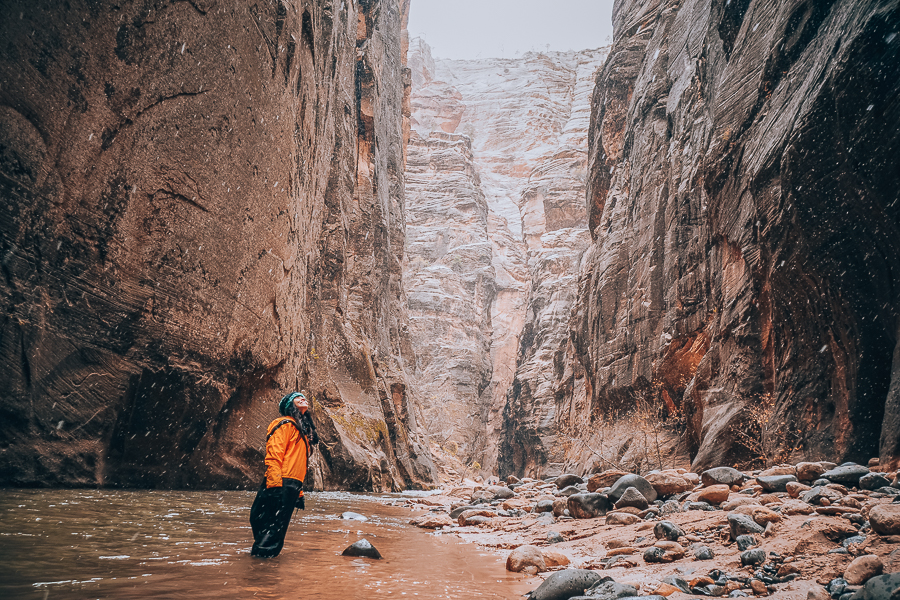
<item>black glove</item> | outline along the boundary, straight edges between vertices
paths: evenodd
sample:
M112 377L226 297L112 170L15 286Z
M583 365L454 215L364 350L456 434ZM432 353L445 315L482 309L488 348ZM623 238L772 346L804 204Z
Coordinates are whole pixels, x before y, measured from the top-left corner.
M301 510L305 510L305 496L299 496L296 501L295 507Z
M282 507L293 511L298 497L298 490L291 486L282 486Z

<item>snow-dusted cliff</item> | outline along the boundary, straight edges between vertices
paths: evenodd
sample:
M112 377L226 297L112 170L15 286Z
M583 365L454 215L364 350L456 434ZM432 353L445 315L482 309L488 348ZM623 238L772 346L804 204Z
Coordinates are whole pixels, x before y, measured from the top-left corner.
M526 413L542 447L553 447L553 356L564 344L580 255L589 243L584 196L590 103L595 71L604 63L606 49L544 54L529 53L520 58L467 61L434 60L425 42L412 40L408 59L413 81L411 126L406 195L407 225L406 288L410 298L410 328L417 355L416 376L423 396L427 428L450 450L490 471L497 463L501 438L515 446L519 428L509 417Z

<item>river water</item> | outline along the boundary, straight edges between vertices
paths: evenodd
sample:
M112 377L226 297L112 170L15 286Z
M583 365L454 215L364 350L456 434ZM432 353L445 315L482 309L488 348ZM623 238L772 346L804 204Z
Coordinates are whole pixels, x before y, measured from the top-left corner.
M0 598L30 599L65 598L258 598L262 599L477 598L517 598L541 582L505 571L503 556L464 543L452 535L437 535L408 525L410 510L394 504L402 495L376 497L327 492L307 494L306 511L296 511L281 556L266 560L249 557L252 535L247 519L254 492L222 491L14 490L0 490ZM343 549L365 536L385 557L380 561L340 556ZM340 518L345 510L359 513L370 519L364 522Z

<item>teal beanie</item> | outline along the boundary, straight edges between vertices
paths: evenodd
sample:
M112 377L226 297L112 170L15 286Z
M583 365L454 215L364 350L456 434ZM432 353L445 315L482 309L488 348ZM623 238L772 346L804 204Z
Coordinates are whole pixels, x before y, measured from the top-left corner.
M306 399L305 395L301 393L297 392L293 392L286 395L280 400L279 405L279 411L281 415L287 416L289 407L295 398L300 397Z

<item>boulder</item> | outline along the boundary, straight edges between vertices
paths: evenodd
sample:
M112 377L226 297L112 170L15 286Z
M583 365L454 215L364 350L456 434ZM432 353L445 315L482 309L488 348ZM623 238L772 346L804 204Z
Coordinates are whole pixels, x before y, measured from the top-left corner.
M532 513L536 513L553 512L553 508L557 499L542 498L537 501L532 509Z
M857 557L846 567L843 578L851 585L862 585L871 578L883 574L884 566L881 560L877 555L871 554Z
M506 486L488 486L487 491L494 496L491 498L494 500L500 499L502 500L512 498L516 495L513 490Z
M753 547L758 545L758 541L753 536L744 534L745 535L739 535L735 540L738 550L742 552L747 550Z
M787 475L796 475L796 467L789 465L777 465L764 470L759 473L758 477L767 477Z
M576 494L584 492L575 485L570 485L560 490L555 494L558 496L570 496Z
M486 522L498 515L493 511L480 508L479 508L462 511L457 518L457 521L460 526L472 525Z
M822 499L827 499L830 504L836 502L844 496L839 491L823 486L815 486L801 496L802 501L808 504L820 504Z
M757 506L752 505L748 506L742 506L732 511L734 513L748 515L758 524L764 527L767 523L776 523L781 521L783 517L778 513L762 506Z
M659 563L672 562L684 557L685 551L683 547L676 542L666 541L661 541L656 543L653 547L647 549L643 555L644 560L649 563Z
M631 507L636 508L639 510L644 510L648 508L649 504L647 500L636 487L628 487L619 499L614 505L617 510L626 507Z
M507 485L516 484L520 483L520 479L513 475L510 475L506 477L505 481Z
M560 533L556 531L548 531L546 538L548 544L553 544L565 542L566 538Z
M677 513L682 512L681 506L677 501L673 500L667 500L660 508L660 514L664 516Z
M532 545L524 545L516 548L508 555L505 568L509 571L518 573L523 572L534 574L548 570L540 549Z
M764 491L769 492L786 492L786 486L788 483L797 482L797 478L792 474L782 474L780 475L761 476L756 478L757 483L761 486Z
M587 482L587 488L589 492L593 492L599 489L610 487L623 476L628 475L626 472L617 470L612 470L592 475Z
M797 482L790 482L785 485L785 490L791 498L799 498L801 494L811 489L811 487L801 483Z
M758 579L752 579L750 582L750 586L754 594L758 596L764 596L768 595L768 590L766 584L762 581Z
M448 526L452 526L455 522L447 513L438 513L430 512L410 520L410 524L421 528L430 529L439 529Z
M554 500L552 510L554 517L567 516L565 515L571 516L571 513L567 513L568 507L568 497L559 497Z
M730 489L728 485L724 484L716 484L705 488L700 491L697 496L698 500L704 502L717 505L727 501L730 493Z
M799 481L814 481L819 478L827 470L826 466L819 462L801 462L796 465L796 475Z
M730 536L732 540L736 540L738 536L745 534L763 534L765 530L751 518L749 516L736 513L729 513L727 517L730 529Z
M607 578L607 580L598 582L589 589L585 591L584 595L590 598L600 600L615 600L621 598L638 595L638 589L631 585L618 583L611 579Z
M900 535L900 504L894 503L889 504L883 504L873 507L869 512L869 519L872 529L877 533L884 536L891 535Z
M704 486L721 485L723 484L728 486L735 485L739 485L743 482L745 478L744 474L737 470L729 467L716 467L705 471L700 475L701 481Z
M458 507L457 507L450 511L449 516L453 519L458 519L459 515L468 510L485 510L485 506L467 505L463 505Z
M572 474L564 474L557 477L554 482L557 488L561 490L569 486L573 486L579 484L584 483L584 479L578 475Z
M348 547L342 552L342 556L361 557L376 559L381 559L382 556L378 550L366 539L361 539Z
M571 561L568 556L556 550L550 549L542 549L541 552L543 556L546 566L550 568L569 565Z
M643 521L640 517L629 513L619 512L613 512L606 515L605 525L628 525Z
M481 515L473 515L469 516L461 515L458 520L459 526L471 526L484 524L488 524L492 521L492 517Z
M529 600L567 600L575 596L582 596L587 589L605 578L595 571L580 569L567 569L552 574L535 590L526 595Z
M655 472L648 474L645 478L653 487L656 491L659 497L667 497L676 494L680 494L693 488L693 484L679 475L663 471L665 472Z
M824 472L821 477L835 483L856 487L859 485L859 479L870 472L868 468L860 465L850 463L842 465L833 469Z
M591 493L578 493L568 497L567 502L567 508L571 517L578 519L583 519L594 518L605 515L610 508L609 498L605 494Z
M528 511L531 507L530 501L521 497L516 497L504 501L499 505L500 509L508 511L517 510L523 510Z
M870 472L860 478L858 484L861 489L870 490L875 490L882 487L887 487L891 485L891 480L880 473L874 473Z
M759 505L761 504L758 499L745 496L738 496L721 504L722 509L729 512L741 506L755 505Z
M707 546L699 546L694 549L694 560L713 560L715 556L714 552Z
M872 577L866 582L864 587L852 595L850 600L895 600L897 596L893 593L900 587L900 573L889 574Z
M765 563L766 559L766 551L759 549L749 549L744 551L740 555L740 561L742 566L756 566Z
M494 499L494 494L486 488L477 488L472 494L469 501L472 504L488 503Z
M618 501L628 488L633 487L645 497L648 502L654 502L657 498L657 493L649 481L639 475L633 474L627 474L617 480L607 494L612 502Z
M654 534L657 539L664 539L677 542L680 537L685 535L684 531L677 525L669 521L660 521L653 527Z

